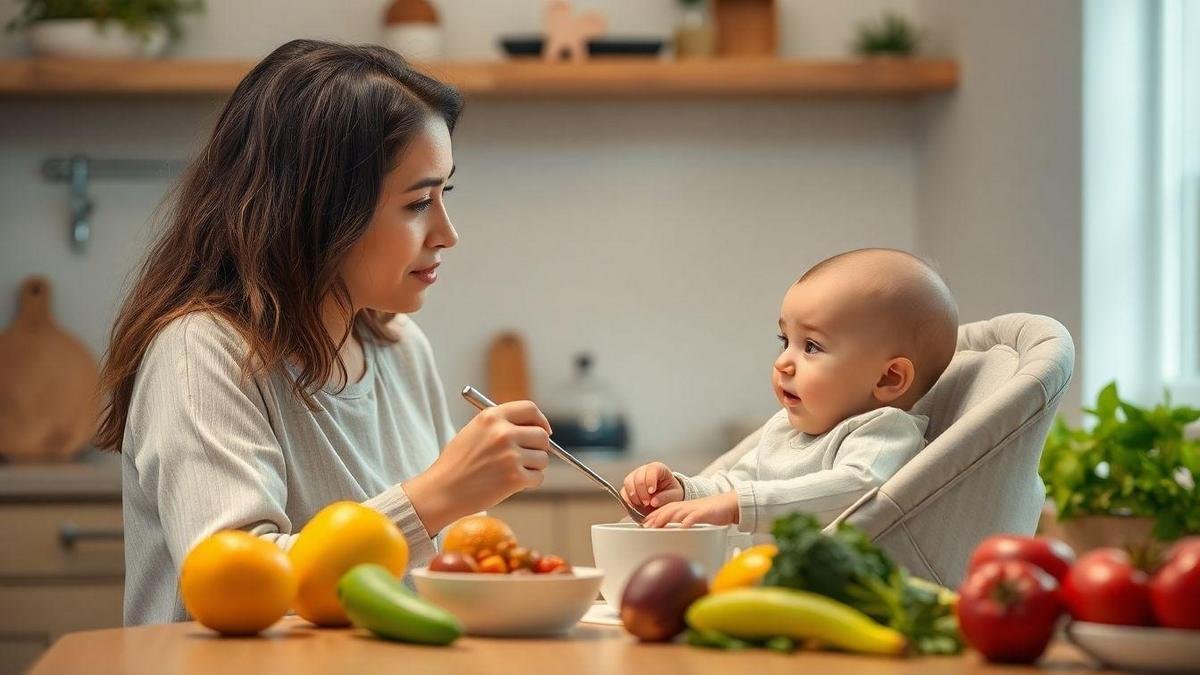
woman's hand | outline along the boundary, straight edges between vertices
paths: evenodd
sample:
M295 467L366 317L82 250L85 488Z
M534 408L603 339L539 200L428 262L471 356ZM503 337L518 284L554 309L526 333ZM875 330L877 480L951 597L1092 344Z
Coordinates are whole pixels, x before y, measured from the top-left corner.
M499 405L479 412L446 446L440 456L428 470L403 484L404 490L431 536L458 518L493 506L518 491L539 486L543 480L543 471L549 464L549 422L533 402L519 401Z
M684 491L683 487L667 465L660 462L653 462L642 466L629 473L624 480L621 494L628 503L635 507L658 508L668 503L682 500Z

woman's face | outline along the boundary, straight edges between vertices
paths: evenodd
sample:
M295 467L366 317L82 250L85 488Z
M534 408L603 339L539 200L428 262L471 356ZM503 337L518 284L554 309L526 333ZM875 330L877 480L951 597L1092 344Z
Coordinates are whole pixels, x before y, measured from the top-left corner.
M355 309L372 309L386 312L411 313L423 306L425 292L436 280L441 250L455 245L459 237L448 218L443 195L452 188L446 184L454 170L449 130L443 120L432 116L404 150L397 166L385 176L379 200L366 232L352 248L341 268L342 277L347 285Z

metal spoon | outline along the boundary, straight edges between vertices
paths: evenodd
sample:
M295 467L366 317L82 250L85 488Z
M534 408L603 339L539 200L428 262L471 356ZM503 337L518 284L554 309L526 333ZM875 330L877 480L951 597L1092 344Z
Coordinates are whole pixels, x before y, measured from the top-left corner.
M633 521L640 524L645 520L646 515L625 501L616 488L598 474L551 439L550 442L551 452L586 475L594 482L601 487L620 503ZM464 398L480 411L497 405L483 394L471 386L465 386L461 393Z

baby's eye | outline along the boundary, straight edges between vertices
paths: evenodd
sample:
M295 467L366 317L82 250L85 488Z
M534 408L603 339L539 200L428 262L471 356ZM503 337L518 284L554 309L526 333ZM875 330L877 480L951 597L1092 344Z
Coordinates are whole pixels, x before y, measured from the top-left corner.
M788 341L787 336L781 333L777 335L777 339L782 343L782 349L786 349L788 346Z
M805 353L810 354L818 353L822 350L821 345L810 339L805 341Z

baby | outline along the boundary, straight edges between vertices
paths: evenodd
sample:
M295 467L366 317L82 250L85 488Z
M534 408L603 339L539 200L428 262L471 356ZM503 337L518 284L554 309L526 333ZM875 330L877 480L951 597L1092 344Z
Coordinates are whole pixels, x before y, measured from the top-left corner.
M957 306L946 284L930 266L909 253L885 249L861 249L834 256L812 267L785 293L779 323L782 351L772 367L773 392L784 408L767 422L756 446L728 469L705 476L690 477L673 472L660 461L639 467L624 479L622 494L631 505L653 509L644 526L660 527L670 523L737 524L741 531L769 533L775 518L795 512L809 512L826 524L893 475L923 448L928 418L906 412L928 391L944 371L956 350Z

